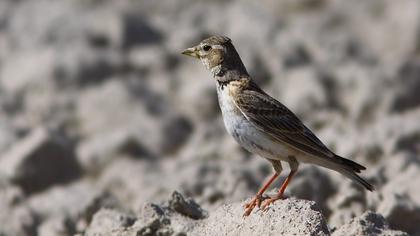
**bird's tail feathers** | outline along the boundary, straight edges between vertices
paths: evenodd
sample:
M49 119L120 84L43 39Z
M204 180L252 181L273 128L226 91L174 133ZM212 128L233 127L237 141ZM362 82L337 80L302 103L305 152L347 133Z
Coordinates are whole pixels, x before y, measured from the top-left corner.
M339 163L343 165L357 173L359 173L363 170L367 170L365 169L367 168L353 161L342 157L337 155L334 156L334 157L338 162Z
M369 183L364 179L357 174L357 173L344 169L341 173L347 177L351 179L357 183L361 185L371 192L375 190L374 186Z
M361 170L367 169L363 166L353 161L343 158L339 156L335 156L334 160L336 161L332 162L325 158L316 158L317 161L315 163L329 169L334 170L340 173L354 181L370 191L374 191L374 186L369 183L364 179L357 174L361 172Z

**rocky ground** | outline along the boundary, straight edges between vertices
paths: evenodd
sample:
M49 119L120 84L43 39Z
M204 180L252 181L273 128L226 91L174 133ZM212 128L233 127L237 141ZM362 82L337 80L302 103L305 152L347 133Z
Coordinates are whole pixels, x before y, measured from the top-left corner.
M336 235L420 235L420 94L420 2L407 0L347 1L343 0L229 1L151 1L47 0L19 1L4 0L0 4L0 235L47 235ZM232 39L250 73L265 90L288 106L334 151L368 167L363 176L375 185L378 190L370 194L338 174L316 167L303 165L286 192L291 198L276 203L266 212L258 211L247 218L242 218L242 204L254 194L262 182L272 171L268 162L241 149L225 132L218 107L214 82L201 64L179 54L182 50L213 34L224 34Z

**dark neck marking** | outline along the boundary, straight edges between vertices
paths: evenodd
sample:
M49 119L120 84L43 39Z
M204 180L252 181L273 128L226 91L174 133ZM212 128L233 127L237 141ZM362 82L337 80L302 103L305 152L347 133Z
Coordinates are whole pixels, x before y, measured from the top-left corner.
M221 90L223 90L225 86L227 86L229 83L233 81L234 80L224 80L226 81L221 80L217 80L217 82Z

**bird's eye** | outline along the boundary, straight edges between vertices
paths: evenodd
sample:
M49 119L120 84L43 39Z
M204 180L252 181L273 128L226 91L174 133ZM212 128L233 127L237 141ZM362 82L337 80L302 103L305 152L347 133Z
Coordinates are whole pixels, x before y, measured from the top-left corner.
M203 48L204 51L209 51L211 48L211 46L209 45L204 45Z

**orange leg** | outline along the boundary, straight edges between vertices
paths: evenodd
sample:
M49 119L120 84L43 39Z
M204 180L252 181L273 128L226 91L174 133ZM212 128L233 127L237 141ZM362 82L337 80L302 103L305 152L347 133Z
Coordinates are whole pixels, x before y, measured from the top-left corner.
M266 210L269 205L273 203L277 200L282 199L283 197L284 192L292 178L297 171L298 170L291 170L288 176L280 188L277 195L273 198L269 198L264 201L262 207L263 210Z
M249 215L255 207L256 206L260 207L261 203L263 199L262 195L272 183L279 175L278 173L274 173L272 177L267 181L257 193L253 199L251 199L251 201L245 204L245 211L243 216L249 216Z

